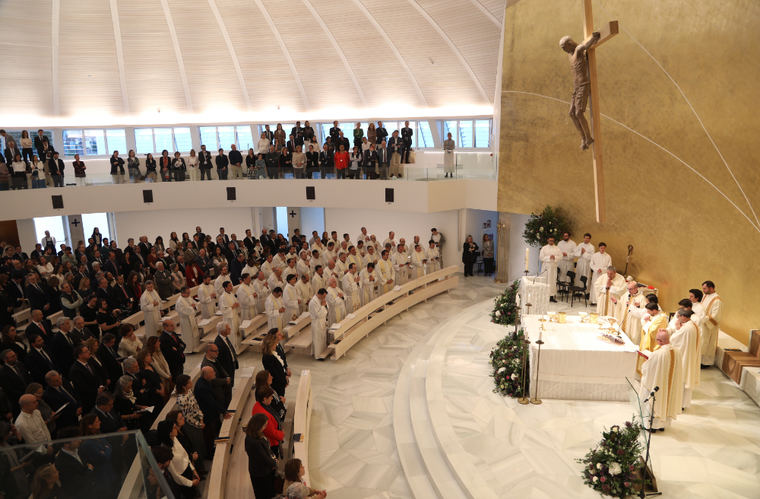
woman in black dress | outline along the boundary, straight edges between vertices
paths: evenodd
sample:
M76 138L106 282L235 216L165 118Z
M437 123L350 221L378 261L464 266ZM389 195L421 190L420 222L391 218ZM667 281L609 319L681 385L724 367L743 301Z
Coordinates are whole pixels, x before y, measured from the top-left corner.
M478 245L474 241L471 235L468 235L466 240L463 245L462 261L464 264L464 277L473 276L473 266L477 258L478 254Z
M262 362L264 369L272 375L272 379L271 386L275 391L279 397L284 397L289 375L286 358L282 348L277 348L282 337L278 328L271 328L262 343Z
M270 448L268 439L264 436L263 432L268 423L268 419L265 414L257 413L250 418L246 428L245 447L249 462L248 469L256 499L269 499L276 496L275 481L277 462Z

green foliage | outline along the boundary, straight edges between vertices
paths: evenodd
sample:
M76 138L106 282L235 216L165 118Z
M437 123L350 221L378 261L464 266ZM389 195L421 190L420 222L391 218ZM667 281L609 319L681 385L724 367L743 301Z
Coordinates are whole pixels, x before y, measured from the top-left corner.
M584 465L582 476L585 483L600 494L620 498L636 495L637 491L641 486L639 475L640 470L639 461L642 451L642 447L638 437L641 431L641 426L636 423L626 422L623 427L615 425L603 433L603 437L599 444L588 452L584 458L576 460Z
M528 345L524 342L525 336L524 331L521 329L516 332L508 335L497 343L496 347L490 352L490 359L495 386L494 391L498 393L512 397L521 397L529 393L529 378L526 382L524 394L523 390L522 363L524 353L526 365L525 374L529 377L528 352Z
M547 205L540 214L532 213L529 220L526 224L523 236L526 243L531 246L544 246L548 241L548 237L554 237L555 241L559 241L564 232L570 232L572 224L570 220L561 208L553 208Z
M519 313L516 303L516 299L519 287L519 281L515 280L513 284L507 287L503 293L494 300L494 307L491 313L492 322L504 325L512 325L517 324Z

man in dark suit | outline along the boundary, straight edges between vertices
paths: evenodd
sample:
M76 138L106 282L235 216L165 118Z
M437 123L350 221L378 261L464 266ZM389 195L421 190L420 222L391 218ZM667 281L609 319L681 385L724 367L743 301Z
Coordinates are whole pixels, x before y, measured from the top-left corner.
M73 327L69 335L74 342L75 345L78 345L86 340L90 336L89 333L85 327L85 322L82 316L77 315L72 321Z
M383 125L382 121L378 121L377 123L376 130L376 140L377 144L380 144L385 141L388 136L388 133L386 129Z
M89 349L86 345L79 345L74 350L74 354L76 358L71 367L69 373L69 379L79 395L79 399L84 413L90 412L95 405L95 401L97 396L100 391L104 390L104 380L100 379L93 369L88 363L91 355Z
M78 450L81 444L82 440L76 438L81 436L81 431L77 428L64 428L59 434L61 438L71 439L62 444L62 446L55 459L55 466L59 473L59 478L61 485L61 497L82 497L88 495L87 491L92 491L94 484L94 468L92 464L85 464L84 460L79 456Z
M30 374L33 381L44 384L45 375L50 371L55 369L52 357L46 349L43 336L37 334L30 336L28 335L30 346L30 350L27 354L25 360L25 364Z
M106 372L107 379L110 381L109 387L115 387L119 377L123 374L122 367L118 360L118 356L115 349L115 337L112 333L107 333L102 337L102 342L96 353L97 358L99 359Z
M29 302L31 309L39 309L46 313L50 308L50 306L47 295L40 284L39 284L37 275L33 273L30 273L27 278L27 284L25 288L25 295Z
M54 152L52 157L48 163L48 167L53 181L54 187L63 187L64 183L63 178L65 166L63 161L59 157L59 152Z
M293 138L295 146L303 146L304 142L304 129L301 125L300 121L297 121L294 127L292 127L290 134Z
M36 149L38 157L43 162L45 158L44 150L45 151L44 143L47 142L49 145L49 138L44 135L44 131L41 129L37 131L37 136L35 136L33 142L35 150Z
M163 330L159 338L160 347L161 351L169 366L173 380L179 375L183 373L185 360L184 352L186 345L175 332L176 326L173 320L166 319L162 322Z
M109 290L109 307L112 309L118 309L124 311L132 311L132 303L126 289L124 282L124 275L117 275L115 285L111 286Z
M57 369L63 373L68 373L74 359L74 349L75 345L73 339L69 336L72 326L71 320L67 317L63 317L58 320L57 324L59 331L54 334L51 344L51 349L52 357Z
M201 367L213 367L215 374L214 379L210 382L214 391L214 395L218 401L226 407L231 400L232 379L230 375L218 361L219 351L217 345L208 343L204 357L201 363Z
M379 174L382 178L387 179L388 177L388 170L390 162L390 153L387 147L386 140L381 141L376 149L377 161L377 169Z
M26 387L32 380L31 375L24 364L19 361L16 352L10 349L0 352L0 357L5 364L0 368L0 387L2 387L9 398L14 410L14 414L19 412L20 408L18 404L18 400L25 392Z
M213 343L218 347L217 363L221 365L228 374L231 379L231 385L234 385L235 372L239 367L237 354L234 347L229 338L231 331L230 325L220 322L217 327L218 334Z
M401 163L409 163L409 154L413 141L412 137L414 132L410 127L409 121L406 121L404 126L401 130L402 147L401 158Z
M120 431L125 431L127 428L118 413L114 412L113 408L114 404L113 396L106 392L102 392L97 396L94 410L93 411L99 418L101 422L101 427L100 432L104 434Z
M194 394L202 413L204 417L204 437L209 448L209 455L213 454L213 441L218 434L221 424L221 419L222 415L226 419L232 416L226 413L227 408L218 401L214 394L214 390L212 382L215 378L215 372L212 366L201 367L201 376L195 385Z
M51 344L53 337L52 324L51 326L50 321L44 318L41 310L37 309L32 309L30 316L30 322L27 326L25 333L26 337L31 337L33 335L41 335L47 345Z
M333 145L337 146L338 140L341 130L338 125L338 121L334 121L333 123L333 127L330 128L329 133L330 136L332 140Z
M57 411L67 404L58 415L57 428L65 428L69 426L78 426L78 416L81 415L82 411L73 386L69 383L64 381L61 375L57 371L51 370L45 376L45 382L48 385L43 394L43 399L50 406L53 411Z
M255 248L256 240L252 235L251 229L246 229L245 232L246 236L243 240L243 243L247 250L250 256Z

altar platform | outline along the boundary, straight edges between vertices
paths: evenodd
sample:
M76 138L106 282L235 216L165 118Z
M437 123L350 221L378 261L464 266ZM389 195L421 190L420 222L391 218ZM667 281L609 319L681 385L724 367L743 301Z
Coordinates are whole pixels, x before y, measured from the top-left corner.
M538 398L577 400L626 401L630 399L631 388L625 378L634 379L637 353L637 347L615 324L615 329L622 343L617 343L603 336L611 327L606 318L600 318L598 323L581 323L581 316L567 314L565 323L546 321L541 323L540 319L547 316L529 315L523 319L523 327L530 340L531 397L536 394L536 367L540 369L538 376ZM539 335L545 343L541 346L540 367L537 362ZM543 324L543 334L539 333Z

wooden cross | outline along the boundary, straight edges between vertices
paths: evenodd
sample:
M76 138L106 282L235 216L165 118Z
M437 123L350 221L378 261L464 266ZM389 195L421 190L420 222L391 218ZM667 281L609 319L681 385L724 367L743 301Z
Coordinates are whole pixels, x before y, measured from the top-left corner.
M596 219L597 223L605 223L606 217L606 210L602 154L602 142L598 84L597 81L596 50L601 44L618 34L618 21L611 21L600 30L600 39L587 50L590 87L592 134L594 140L592 146L595 198ZM592 0L584 0L584 43L590 39L594 30L592 6Z

